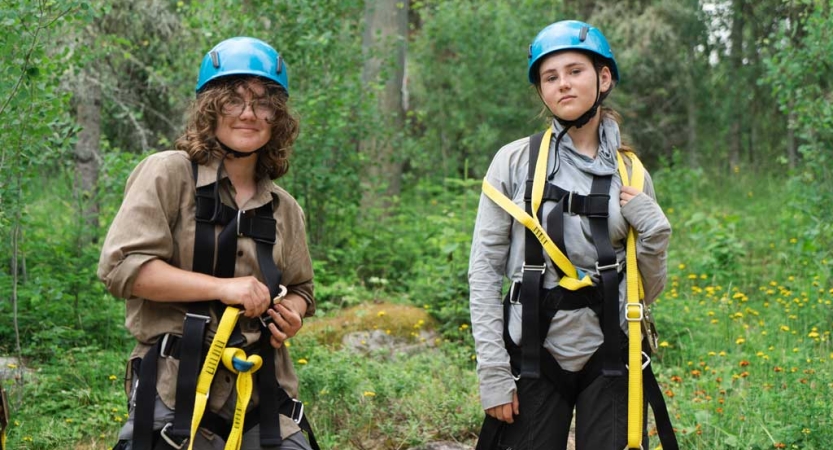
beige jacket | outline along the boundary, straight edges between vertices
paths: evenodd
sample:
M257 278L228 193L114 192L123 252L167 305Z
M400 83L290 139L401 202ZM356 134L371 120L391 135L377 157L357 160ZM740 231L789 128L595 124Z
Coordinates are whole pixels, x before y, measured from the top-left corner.
M132 295L132 288L140 266L153 259L161 259L178 268L192 270L195 224L195 190L190 159L183 151L166 151L149 156L136 167L128 179L122 204L108 232L99 261L98 276L114 296L126 299L126 316L125 325L138 341L129 359L142 357L164 333L181 334L187 304L154 302ZM272 201L277 227L273 256L277 266L283 272L282 284L308 302L307 316L314 314L313 271L307 244L303 211L293 197L269 179L258 181L256 194L241 208L249 211ZM235 376L221 365L214 378L209 397L209 409L228 418L233 411ZM163 402L171 409L175 408L176 377L179 361L172 358L159 359L159 368L157 390ZM253 276L264 281L257 260L255 241L239 236L234 276ZM298 397L298 379L286 346L275 350L276 379L291 397ZM259 321L241 316L238 323L248 346L257 343L260 335ZM215 181L219 161L214 160L199 168L197 187L205 186ZM220 195L223 204L234 205L232 186L224 173L220 181ZM281 429L284 437L298 431L297 424L281 415ZM206 334L207 343L214 337L218 324L218 317L213 317ZM257 405L259 401L255 390L250 407ZM128 387L132 376L128 371Z

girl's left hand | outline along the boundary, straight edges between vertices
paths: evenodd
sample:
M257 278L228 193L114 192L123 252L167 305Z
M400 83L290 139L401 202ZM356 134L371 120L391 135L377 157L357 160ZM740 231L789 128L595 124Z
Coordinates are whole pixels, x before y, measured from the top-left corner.
M622 186L620 193L620 207L624 207L628 202L641 192L635 188L630 186Z
M268 309L267 312L273 320L268 327L271 333L270 344L275 348L281 347L287 339L294 337L303 325L302 316L296 311L283 304L283 302Z

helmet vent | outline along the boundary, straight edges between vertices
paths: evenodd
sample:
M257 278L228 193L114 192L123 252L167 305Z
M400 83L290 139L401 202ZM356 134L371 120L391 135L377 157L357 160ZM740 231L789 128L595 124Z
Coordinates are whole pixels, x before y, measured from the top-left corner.
M210 55L214 68L219 69L220 67L219 56L218 52L214 51L210 51Z
M583 42L586 40L589 29L590 28L586 26L582 26L580 30L579 39L582 43Z
M280 55L277 56L277 61L276 74L281 74L281 73L283 69L283 63L282 59Z
M531 59L532 57L532 45L530 44L528 48L528 59Z

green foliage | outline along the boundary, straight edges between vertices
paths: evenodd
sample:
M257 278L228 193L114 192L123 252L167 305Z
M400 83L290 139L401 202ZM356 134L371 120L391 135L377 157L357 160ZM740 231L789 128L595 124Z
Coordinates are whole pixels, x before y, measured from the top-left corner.
M51 364L42 366L34 375L26 375L24 389L15 384L8 387L13 404L12 421L8 430L9 449L48 450L59 448L74 448L79 441L91 438L104 439L111 446L116 440L114 432L120 423L126 420L127 413L123 382L124 356L122 352L104 351L94 347L65 347L55 355L57 359ZM19 401L25 395L25 401Z
M305 363L298 366L303 398L309 402L307 411L323 448L359 449L366 448L387 449L408 448L434 440L470 440L478 430L482 417L476 390L477 382L471 369L471 363L445 346L411 355L398 354L389 362L379 355L369 357L351 353L345 350L337 351L300 341L292 348L293 356Z
M675 425L683 431L681 447L695 449L716 448L826 448L831 437L830 363L830 305L833 300L830 247L815 246L814 241L830 242L831 229L814 226L814 221L803 212L814 200L805 194L799 178L783 179L739 173L727 179L711 177L710 184L728 189L702 188L696 183L690 185L689 200L666 209L675 231L669 256L669 287L653 309L661 335L659 379L670 401L672 414L678 416ZM659 192L679 180L687 180L685 171L661 171L654 176ZM669 190L681 194L686 188L677 187Z
M537 32L560 14L559 2L526 1L512 2L484 2L464 1L421 1L415 8L422 24L409 49L409 76L413 81L411 119L418 144L415 148L418 152L409 155L412 168L420 173L433 174L436 180L460 177L466 165L479 178L485 171L491 158L502 145L530 134L542 128L545 121L535 117L542 104L527 79L527 48ZM489 33L483 32L486 23Z

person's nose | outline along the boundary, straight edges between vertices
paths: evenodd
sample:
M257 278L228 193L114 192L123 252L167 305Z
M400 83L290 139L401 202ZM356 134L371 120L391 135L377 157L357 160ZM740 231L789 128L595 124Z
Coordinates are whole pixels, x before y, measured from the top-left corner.
M240 114L240 118L243 120L250 119L257 119L254 109L254 103L250 101L245 101L243 109Z
M559 84L559 89L562 90L566 90L570 88L571 84L567 76L560 76L558 80Z

